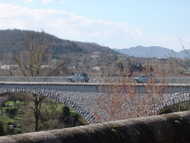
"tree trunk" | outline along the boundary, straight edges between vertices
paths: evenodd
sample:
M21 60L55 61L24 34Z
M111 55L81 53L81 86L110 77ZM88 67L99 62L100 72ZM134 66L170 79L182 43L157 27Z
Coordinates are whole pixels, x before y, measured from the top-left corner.
M40 115L42 100L45 98L41 97L37 96L39 95L34 95L34 110L35 124L35 131L39 131L40 129Z

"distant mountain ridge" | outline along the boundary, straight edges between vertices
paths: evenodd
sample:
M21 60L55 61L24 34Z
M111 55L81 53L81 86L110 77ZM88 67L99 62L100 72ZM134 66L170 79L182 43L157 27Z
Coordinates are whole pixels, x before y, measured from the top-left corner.
M122 54L126 54L126 55L135 57L152 58L167 58L171 57L182 58L190 58L190 50L183 50L179 52L177 52L173 50L166 48L158 46L151 46L147 47L143 46L135 46L137 47L132 47L128 49L117 49L116 51Z

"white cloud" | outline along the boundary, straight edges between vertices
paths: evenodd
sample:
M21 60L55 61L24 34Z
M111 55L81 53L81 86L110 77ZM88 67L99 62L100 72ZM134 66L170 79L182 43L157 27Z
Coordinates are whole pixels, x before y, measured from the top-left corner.
M135 39L135 37L139 35L140 32L135 29L129 28L128 24L124 22L114 22L98 20L94 20L79 16L63 11L52 9L34 9L8 4L0 4L0 28L13 28L32 29L36 30L39 29L43 29L46 31L59 36L63 38L67 38L75 40L91 41L98 42L102 44L111 43L118 43L117 39L131 39Z
M54 0L41 0L42 3L47 4L53 1Z
M82 41L86 41L95 42L115 48L124 48L141 44L145 45L149 44L150 45L160 45L168 47L175 45L174 39L166 37L153 37L145 35L145 32L138 28L130 26L127 22L114 22L110 21L98 20L91 19L60 10L52 9L34 9L16 5L10 4L0 4L0 29L14 28L34 30L40 30L42 29L49 33L53 34L61 38Z
M22 0L25 2L29 2L30 3L36 1L40 2L44 4L48 4L53 2L57 2L62 3L65 1L63 0Z
M42 3L47 4L53 2L65 3L64 2L64 0L41 0Z
M30 3L34 1L32 0L24 0L24 2L29 2Z

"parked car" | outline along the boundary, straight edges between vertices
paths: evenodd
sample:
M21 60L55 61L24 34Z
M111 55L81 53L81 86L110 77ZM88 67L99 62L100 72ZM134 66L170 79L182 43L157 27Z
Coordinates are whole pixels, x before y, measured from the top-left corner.
M85 73L74 73L72 76L66 77L67 81L74 82L89 82L89 78L87 74Z

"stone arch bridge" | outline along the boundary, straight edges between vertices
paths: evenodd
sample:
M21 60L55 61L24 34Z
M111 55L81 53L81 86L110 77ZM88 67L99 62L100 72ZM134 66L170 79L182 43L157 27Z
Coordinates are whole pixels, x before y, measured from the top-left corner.
M0 82L0 94L6 93L27 92L36 94L40 96L46 96L73 108L76 112L80 113L89 123L93 123L96 122L94 111L97 110L96 102L96 98L100 96L103 96L108 93L106 92L110 89L116 86L117 85L116 84L106 83L77 83L57 82ZM184 101L189 101L190 99L190 84L154 84L150 85L144 84L127 84L125 85L121 84L117 84L120 87L125 86L126 91L127 93L129 87L134 89L134 92L140 94L138 95L143 95L148 93L146 86L147 88L147 86L152 89L157 88L161 89L158 91L165 95L161 97L160 98L161 102L158 104L151 105L153 108L154 112L157 112L164 107Z

